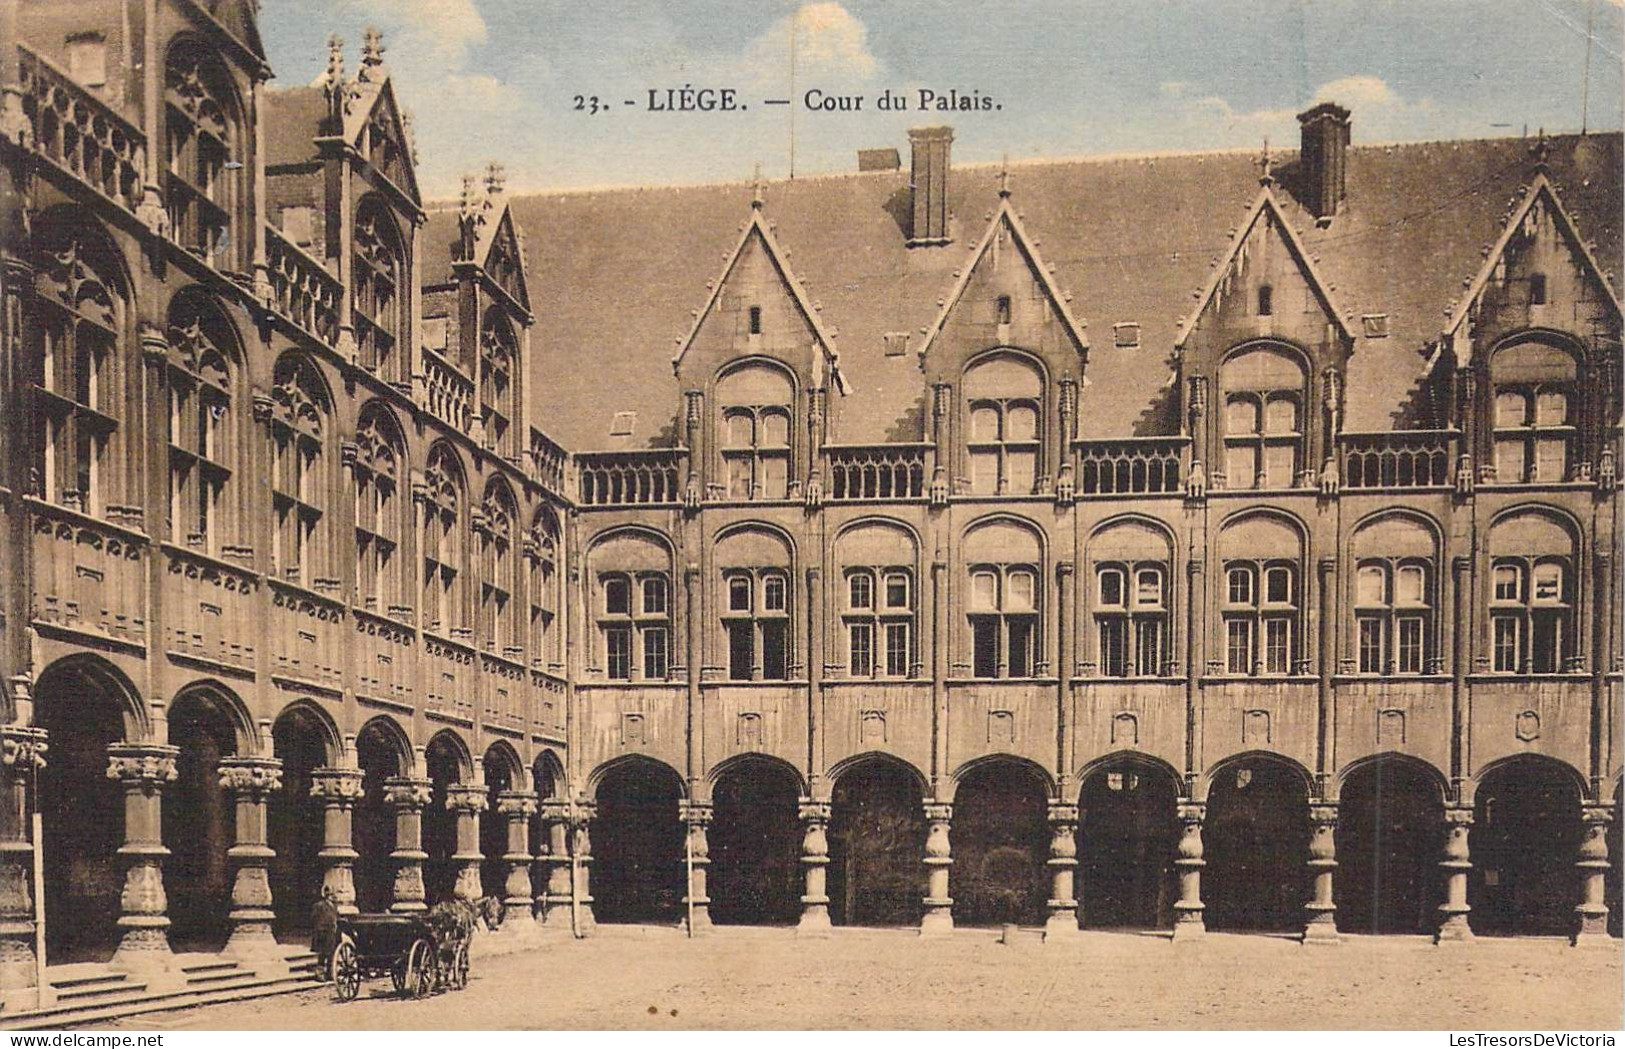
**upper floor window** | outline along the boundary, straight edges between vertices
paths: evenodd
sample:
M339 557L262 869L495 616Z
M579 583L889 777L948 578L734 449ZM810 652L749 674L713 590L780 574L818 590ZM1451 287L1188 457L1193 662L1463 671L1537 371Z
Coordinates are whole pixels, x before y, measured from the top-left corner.
M1225 629L1225 664L1227 673L1234 675L1285 675L1293 672L1296 655L1299 613L1298 579L1295 565L1282 562L1228 561L1225 567L1225 587L1222 604Z
M1108 677L1151 676L1162 675L1168 655L1168 611L1166 566L1161 563L1128 562L1098 565L1096 570L1094 604L1101 674Z
M337 584L324 575L323 552L325 548L327 476L326 444L331 408L321 378L313 363L302 355L288 354L278 363L272 395L273 409L270 425L272 452L271 486L274 521L272 559L282 579L309 587L327 589Z
M1428 668L1434 614L1429 600L1432 590L1428 565L1414 560L1364 558L1356 568L1355 606L1358 672L1367 675L1423 674Z
M243 248L232 235L233 218L245 195L245 151L242 139L240 110L231 77L213 49L199 39L188 36L177 40L168 51L165 75L165 153L167 181L164 193L174 240L217 268L232 271L243 270Z
M196 295L185 294L172 303L168 340L166 383L169 405L169 527L177 542L213 554L219 554L230 508L223 499L232 475L235 439L231 422L235 335L221 313Z
M1222 364L1220 380L1224 403L1223 433L1225 486L1231 489L1292 487L1303 465L1305 368L1296 356L1280 346L1260 346L1234 354Z
M788 679L789 673L790 588L788 576L781 569L730 569L724 573L723 625L727 636L729 678L736 681Z
M393 420L384 409L363 410L356 437L356 454L351 470L355 500L356 566L356 589L361 606L381 614L402 615L407 611L403 599L400 558L401 543L404 531L403 508L406 502L400 489L405 445Z
M728 371L718 380L716 397L720 408L718 443L728 499L787 499L791 478L794 388L788 374L773 364L749 363Z
M113 250L65 225L43 221L36 242L35 298L31 304L31 322L22 328L30 344L28 360L33 372L36 438L33 467L42 496L51 502L97 516L104 514L109 500L108 451L119 426L118 391L122 363L116 350L124 322L126 300L118 290Z
M516 438L515 372L517 361L517 344L512 328L494 308L488 312L481 336L481 396L487 445L501 455L510 457L517 455Z
M480 509L478 536L481 557L479 587L480 636L486 648L510 657L519 653L521 640L517 622L515 597L519 590L518 557L514 548L517 508L513 495L506 485L498 483L489 488L484 504Z
M562 603L559 567L560 547L560 531L558 522L552 511L544 508L538 515L526 543L526 555L529 568L528 591L530 606L528 646L532 665L538 668L553 669L563 664L557 625Z
M353 237L352 313L359 363L387 381L404 381L401 342L406 329L405 312L408 301L405 285L405 254L401 234L388 208L379 197L372 196L365 199L358 210Z
M982 564L971 567L968 612L972 635L973 676L980 678L1023 678L1035 676L1038 652L1039 612L1038 574L1036 566L1028 564Z
M1554 483L1568 480L1576 430L1570 419L1577 375L1576 359L1563 349L1544 343L1528 342L1497 349L1490 363L1493 391L1493 434L1496 480L1505 483L1533 482Z
M464 560L463 546L464 542L465 488L462 471L453 453L442 446L432 450L425 474L419 547L423 564L422 622L425 628L436 631L459 632L464 630L461 570Z
M910 570L899 566L849 568L846 573L842 619L846 634L848 672L853 677L907 677L913 672L913 580Z
M1036 366L1023 357L1002 352L971 365L965 373L964 393L967 410L966 455L971 493L982 495L1029 495L1036 489L1042 461L1044 379Z
M671 642L671 598L669 576L662 572L613 572L600 576L598 621L606 676L618 680L665 680L670 672Z
M1496 557L1492 566L1491 618L1493 670L1504 673L1553 674L1563 670L1573 648L1571 566L1567 559L1548 557L1534 558Z

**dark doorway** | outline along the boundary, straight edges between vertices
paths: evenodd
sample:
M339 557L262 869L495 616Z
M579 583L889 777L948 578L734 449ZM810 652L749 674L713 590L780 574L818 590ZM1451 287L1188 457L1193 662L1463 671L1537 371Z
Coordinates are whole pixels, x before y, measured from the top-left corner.
M1338 866L1333 876L1337 923L1342 932L1367 933L1428 934L1436 928L1442 891L1439 863L1445 835L1442 798L1438 779L1409 762L1384 758L1362 766L1348 776L1342 788L1336 841Z
M1307 795L1304 778L1283 762L1262 757L1233 763L1218 772L1210 789L1203 835L1207 864L1202 873L1206 923L1212 929L1281 932L1302 930L1309 893L1307 863L1309 834Z
M229 936L232 872L227 853L235 838L234 800L219 786L219 761L236 752L236 732L232 721L217 698L198 691L181 695L170 709L169 742L178 747L177 778L162 794L162 827L164 843L171 853L163 868L171 922L170 940L177 950L219 950Z
M1473 866L1469 879L1470 926L1475 933L1490 935L1567 935L1573 931L1578 890L1576 856L1581 834L1579 789L1575 778L1552 762L1525 758L1506 763L1483 778L1476 791L1475 820L1468 839Z
M747 759L733 765L718 778L713 792L713 817L708 836L710 864L707 889L712 919L719 924L784 925L796 922L800 915L801 875L800 854L801 830L798 817L799 781L795 773L780 763L763 759Z
M458 745L443 735L438 735L430 741L426 751L426 766L431 785L431 801L422 814L422 844L427 857L424 863L424 876L427 901L430 905L452 898L457 880L457 864L453 857L457 851L456 814L447 807L448 787L461 781L463 763Z
M297 937L308 933L310 912L320 894L324 867L319 855L324 840L324 812L320 801L310 795L314 771L327 765L327 733L313 714L295 707L279 717L273 729L274 754L282 763L282 788L270 795L268 814L269 843L274 852L269 871L276 917L274 928L278 936Z
M927 886L923 862L927 832L920 779L900 764L873 758L843 773L834 787L830 833L829 897L832 923L844 925L895 926L918 925L923 914L923 901Z
M353 812L353 843L358 855L354 870L358 908L366 914L387 911L393 901L394 864L391 856L396 844L395 816L385 797L385 780L401 775L399 743L389 728L375 720L364 727L356 740L357 761L363 774L363 796Z
M605 773L596 790L597 812L589 830L594 858L591 877L595 919L602 923L675 923L682 917L685 897L685 833L679 815L682 781L672 769L652 761L634 760L617 765Z
M1127 762L1104 767L1090 775L1081 788L1078 839L1078 895L1081 925L1091 928L1170 928L1173 923L1172 903L1178 898L1174 862L1179 832L1177 817L1178 786L1169 774Z
M1047 863L1051 838L1048 826L1048 794L1043 779L1033 769L1013 761L988 761L965 774L956 790L950 836L953 862L949 879L955 924L985 926L1008 922L1037 926L1045 921L1051 885Z
M512 763L493 749L483 758L483 770L488 790L487 807L479 816L480 845L483 858L481 866L482 894L500 899L506 897L506 883L509 866L503 858L507 852L507 820L499 810L500 795L513 789Z
M46 940L47 961L51 964L107 960L117 946L122 872L116 853L122 843L124 821L120 783L108 778L108 746L125 738L125 727L120 700L112 685L76 669L60 668L47 671L36 685L36 724L49 733L47 763L39 773L38 803L43 822Z

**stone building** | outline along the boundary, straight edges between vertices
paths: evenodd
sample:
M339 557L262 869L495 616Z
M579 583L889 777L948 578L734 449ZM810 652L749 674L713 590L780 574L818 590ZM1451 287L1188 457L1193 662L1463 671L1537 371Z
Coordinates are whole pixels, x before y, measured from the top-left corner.
M503 897L510 935L612 922L919 925L921 932L1015 920L1059 937L1083 928L1286 930L1331 943L1343 932L1607 936L1619 899L1619 725L1620 135L1355 147L1349 111L1327 103L1303 113L1300 150L955 167L950 128L911 131L908 151L862 150L857 173L782 182L513 196L495 165L448 204L420 197L411 133L373 32L352 74L339 41L316 85L272 89L251 0L0 0L0 397L13 424L0 431L0 670L5 676L0 821L0 994L34 1000L32 812L41 812L46 961L98 961L155 983L187 981L186 953L217 950L257 971L284 965L323 884L348 908L410 912L449 895Z

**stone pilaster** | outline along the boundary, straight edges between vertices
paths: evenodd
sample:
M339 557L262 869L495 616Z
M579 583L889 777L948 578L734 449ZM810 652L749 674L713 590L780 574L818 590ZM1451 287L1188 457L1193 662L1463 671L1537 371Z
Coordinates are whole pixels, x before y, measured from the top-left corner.
M1205 934L1204 907L1201 897L1201 871L1205 864L1203 857L1202 824L1205 818L1206 803L1183 800L1177 806L1177 817L1183 827L1175 861L1179 882L1179 898L1174 905L1176 915L1173 937L1175 942L1200 938Z
M324 812L324 831L323 846L318 854L324 866L323 887L332 891L337 907L341 914L354 914L358 912L353 876L354 863L359 855L352 846L353 809L363 795L362 773L358 769L323 767L312 772L311 796L321 801Z
M1340 939L1335 920L1335 906L1333 892L1333 880L1336 867L1335 833L1337 828L1338 810L1334 803L1318 802L1310 805L1309 815L1311 826L1308 863L1312 878L1313 892L1305 907L1306 921L1303 937L1304 944L1336 944Z
M1607 830L1615 815L1611 804L1586 804L1582 810L1583 830L1576 863L1579 875L1579 901L1576 905L1576 929L1573 939L1574 946L1591 946L1612 947L1612 941L1608 933L1608 908L1605 896L1605 881L1609 866Z
M391 911L397 913L417 913L427 909L423 867L428 855L422 846L422 812L432 801L433 785L431 780L406 777L389 777L384 782L384 800L394 810L396 830L395 847L391 854L394 870Z
M804 873L805 892L801 898L802 912L797 928L797 934L801 936L828 936L831 930L827 889L827 869L830 862L827 829L831 816L831 804L804 798L799 805L798 814L804 826L801 861Z
M30 796L36 772L44 766L47 735L44 729L15 725L0 727L0 1000L11 1011L37 1004L37 957L35 952L34 929L32 818Z
M921 935L931 935L951 932L953 928L952 901L950 894L949 870L952 864L950 835L952 812L952 804L940 802L928 802L923 806L928 829L923 861L927 874L927 893L924 901L925 909L920 928Z
M117 854L126 869L118 922L121 938L113 959L113 966L146 975L151 983L163 983L174 975L173 958L166 934L170 925L161 863L170 853L162 844L161 803L163 786L177 779L176 758L180 750L172 745L152 743L118 743L108 746L108 777L119 781L124 790L124 841Z
M1075 893L1077 858L1077 832L1079 828L1079 807L1073 804L1051 801L1048 808L1048 819L1052 834L1050 853L1047 864L1051 874L1051 896L1047 902L1048 914L1044 934L1045 941L1075 937L1079 930L1078 904Z
M591 851L590 824L596 813L596 803L581 802L570 805L571 845L575 931L576 937L587 937L595 928L595 920L592 909L593 900L590 890Z
M480 869L483 858L479 841L478 815L489 807L486 788L477 784L450 784L447 789L446 807L455 815L456 851L451 858L457 868L457 876L453 892L456 898L473 902L482 896Z
M686 825L689 874L685 902L687 906L686 918L691 936L712 930L707 889L707 881L709 862L708 827L713 817L713 808L710 804L690 801L684 803L681 815Z
M1452 807L1445 810L1446 837L1439 865L1445 877L1445 901L1439 907L1440 921L1435 940L1439 944L1469 942L1474 939L1468 920L1470 909L1467 899L1467 887L1468 875L1472 867L1469 844L1469 833L1475 816L1472 807Z
M533 901L529 872L531 857L529 853L529 821L537 813L538 802L534 793L521 791L505 791L498 794L497 809L505 824L507 850L502 859L509 867L504 886L504 923L515 922L522 917L530 917Z
M536 858L543 870L542 888L536 899L538 920L548 929L570 932L571 886L571 862L569 848L569 803L566 799L550 798L540 802L539 810L546 842L544 853Z
M217 769L221 788L233 799L235 807L235 840L227 855L235 867L229 918L232 928L226 947L227 953L244 958L281 958L271 929L275 916L267 866L275 854L268 844L267 805L270 795L282 787L282 762L274 757L245 756L222 758Z

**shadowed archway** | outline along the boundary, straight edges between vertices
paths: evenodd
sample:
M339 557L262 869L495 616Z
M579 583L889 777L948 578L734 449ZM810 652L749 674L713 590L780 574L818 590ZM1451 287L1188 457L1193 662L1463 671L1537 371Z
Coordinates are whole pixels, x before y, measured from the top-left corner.
M282 787L270 796L268 812L268 841L275 854L269 864L276 932L280 936L297 938L308 932L311 908L320 895L324 867L319 855L324 839L324 815L321 803L310 795L314 770L328 766L334 759L331 728L311 708L298 704L284 711L273 726L273 752L282 763Z
M685 892L685 831L678 812L684 785L675 770L652 759L634 758L617 762L601 772L596 785L597 812L589 830L593 849L592 889L595 919L602 923L675 923L682 917Z
M1212 929L1284 932L1302 929L1309 888L1307 861L1309 837L1307 782L1301 770L1282 759L1257 753L1229 762L1214 773L1209 792L1203 834L1207 864L1203 872L1202 892L1207 926Z
M985 926L1008 922L1037 926L1045 921L1050 885L1047 863L1051 837L1048 825L1048 784L1043 774L1024 761L997 757L980 763L961 774L952 809L950 893L955 924Z
M391 857L396 841L395 816L385 797L385 780L403 775L400 731L384 718L376 718L363 727L356 740L356 758L363 775L363 796L356 805L353 818L353 843L358 856L353 869L358 908L366 914L386 911L393 900L394 864Z
M1080 792L1078 843L1078 895L1081 925L1088 928L1169 928L1173 921L1172 903L1178 897L1174 861L1179 832L1176 809L1181 786L1173 773L1141 761L1119 757L1086 774Z
M711 917L716 924L791 925L799 918L801 885L799 804L800 781L793 769L778 760L757 756L749 756L730 763L717 777L713 791L713 816L708 835L710 866L707 886Z
M1366 763L1349 772L1342 785L1336 844L1338 866L1333 879L1337 926L1344 932L1428 934L1438 925L1438 906L1442 898L1442 879L1438 865L1445 835L1441 778L1415 762L1389 755Z
M831 921L839 925L899 926L918 925L923 913L926 879L923 861L927 833L921 779L915 771L896 760L875 756L861 760L841 773L834 786L829 841L831 862L828 875Z
M1474 933L1486 935L1567 935L1573 931L1579 879L1575 864L1581 833L1581 787L1578 776L1558 762L1533 756L1518 756L1494 767L1481 776L1475 795L1475 817L1468 841L1473 864L1469 880L1469 921Z
M208 689L183 692L169 708L169 741L178 748L176 781L164 790L162 798L162 828L164 843L171 853L163 868L171 922L170 939L177 949L216 950L223 946L230 931L228 919L233 875L227 853L235 839L234 800L220 787L219 760L237 752L237 728L225 705L231 700Z

